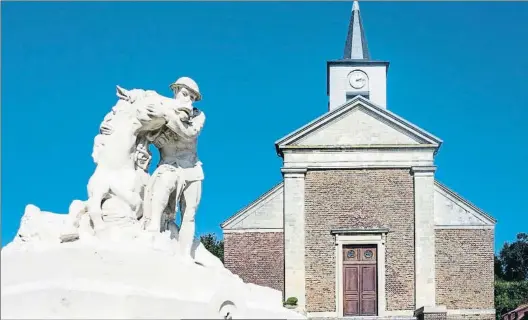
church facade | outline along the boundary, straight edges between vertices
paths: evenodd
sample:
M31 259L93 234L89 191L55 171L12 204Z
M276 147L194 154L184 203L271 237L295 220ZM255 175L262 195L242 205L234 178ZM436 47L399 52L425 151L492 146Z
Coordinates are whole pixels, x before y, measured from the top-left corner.
M299 308L311 318L336 318L357 317L425 319L494 319L494 219L435 179L435 157L442 143L439 138L402 118L386 107L386 79L389 62L371 60L360 15L358 2L354 2L343 59L327 62L329 106L325 114L277 141L276 150L283 160L283 181L223 223L225 266L246 281L282 290L284 298L297 297Z

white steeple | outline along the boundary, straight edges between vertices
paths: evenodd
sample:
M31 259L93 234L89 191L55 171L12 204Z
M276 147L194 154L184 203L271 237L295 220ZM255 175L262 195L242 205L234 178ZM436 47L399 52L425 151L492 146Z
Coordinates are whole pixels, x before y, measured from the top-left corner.
M359 5L358 1L354 1L349 25L348 34L346 40L344 54L343 59L360 59L369 60L370 58L367 42L365 35L364 29L362 24L360 12Z
M386 76L389 63L385 61L378 61L372 60L370 54L360 13L359 5L358 1L353 1L352 10L345 45L343 57L341 60L328 61L327 65L328 71L328 84L327 88L329 97L329 111L339 107L352 98L359 95L363 96L382 108L386 108Z

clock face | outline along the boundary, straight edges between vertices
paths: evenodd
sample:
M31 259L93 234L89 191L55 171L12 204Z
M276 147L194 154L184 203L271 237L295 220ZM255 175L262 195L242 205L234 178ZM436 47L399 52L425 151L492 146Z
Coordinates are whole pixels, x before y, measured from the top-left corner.
M360 89L364 87L367 83L368 79L366 74L363 72L359 70L354 70L356 71L351 72L349 76L349 82L352 87L356 89Z

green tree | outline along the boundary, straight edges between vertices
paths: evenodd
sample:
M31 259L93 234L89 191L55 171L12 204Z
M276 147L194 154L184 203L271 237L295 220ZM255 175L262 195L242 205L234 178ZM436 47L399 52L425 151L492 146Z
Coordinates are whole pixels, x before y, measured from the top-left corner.
M510 244L506 242L500 253L500 258L502 265L503 275L503 279L507 281L517 281L528 280L528 234L524 233L518 233L516 241Z
M528 303L528 281L505 281L499 280L495 282L495 304L497 319L499 319L501 315L513 310L524 303Z
M502 262L502 260L496 254L494 257L494 266L495 280L503 280L504 278L504 268Z
M495 299L496 317L500 320L500 316L514 309L520 305L528 302L528 235L525 233L518 233L516 240L512 243L505 243L499 254L495 256L495 261L494 265L495 273Z
M215 234L211 233L210 233L200 236L200 240L201 242L207 250L217 257L222 261L223 264L224 260L224 241L222 240L218 240Z

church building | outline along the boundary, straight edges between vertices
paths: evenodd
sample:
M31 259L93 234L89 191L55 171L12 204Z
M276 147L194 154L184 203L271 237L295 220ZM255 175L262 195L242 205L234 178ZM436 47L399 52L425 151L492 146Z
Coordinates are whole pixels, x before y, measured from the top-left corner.
M299 309L310 318L425 319L465 319L469 320L494 319L494 219L435 179L435 156L443 143L441 139L394 113L397 106L387 106L386 82L389 62L372 60L368 48L358 3L354 1L343 58L327 62L327 92L329 99L328 109L323 115L275 142L277 154L283 159L282 173L283 180L223 223L225 266L246 281L283 291L284 298L297 297Z

